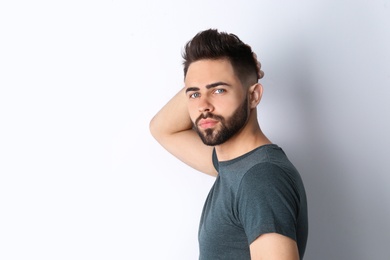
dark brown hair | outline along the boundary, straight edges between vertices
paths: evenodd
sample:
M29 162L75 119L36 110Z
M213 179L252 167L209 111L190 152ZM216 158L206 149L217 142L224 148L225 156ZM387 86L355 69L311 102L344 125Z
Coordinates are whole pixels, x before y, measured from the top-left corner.
M188 42L186 44L182 55L184 60L183 64L184 66L184 78L186 75L189 67L192 62L204 59L211 59L215 60L220 59L226 59L230 61L236 74L236 75L244 86L248 86L257 82L257 79L262 78L263 73L260 69L260 62L259 65L253 55L254 55L250 46L242 42L236 35L223 32L219 32L215 29L207 29L209 30L202 31L197 34Z

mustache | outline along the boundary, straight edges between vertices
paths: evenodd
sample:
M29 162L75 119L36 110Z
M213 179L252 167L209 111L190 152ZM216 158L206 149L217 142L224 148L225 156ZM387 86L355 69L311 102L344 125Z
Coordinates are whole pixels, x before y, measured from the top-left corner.
M223 121L223 117L216 115L213 114L209 112L202 114L196 119L195 124L198 125L198 124L201 119L206 119L208 118L213 119L219 121Z

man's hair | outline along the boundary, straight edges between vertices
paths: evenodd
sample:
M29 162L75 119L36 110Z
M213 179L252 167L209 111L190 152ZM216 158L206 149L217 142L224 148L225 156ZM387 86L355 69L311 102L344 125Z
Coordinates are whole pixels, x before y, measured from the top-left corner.
M195 35L190 41L186 43L183 54L184 77L186 77L189 66L193 62L205 59L210 59L214 60L221 59L227 59L231 64L237 76L245 87L256 83L258 79L263 78L263 72L260 70L258 74L257 61L253 55L254 55L250 46L242 42L236 35L223 32L219 32L215 29L207 29L209 30L202 31Z

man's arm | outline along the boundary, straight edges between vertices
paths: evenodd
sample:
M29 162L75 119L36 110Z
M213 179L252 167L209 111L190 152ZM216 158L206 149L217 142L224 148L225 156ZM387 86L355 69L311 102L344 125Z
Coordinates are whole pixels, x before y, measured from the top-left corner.
M213 147L204 145L197 133L192 129L193 125L190 119L188 111L185 90L182 89L154 116L150 123L150 131L152 135L166 150L185 163L195 169L202 172L214 176L218 175L214 167L212 161L212 155Z
M274 233L268 233L260 236L253 242L250 245L251 260L299 260L299 255L297 246L296 242L292 239L286 236L280 234Z

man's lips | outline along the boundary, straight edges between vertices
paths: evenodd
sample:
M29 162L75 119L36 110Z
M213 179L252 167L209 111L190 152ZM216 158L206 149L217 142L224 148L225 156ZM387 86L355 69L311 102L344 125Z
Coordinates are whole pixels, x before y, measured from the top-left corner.
M218 122L217 120L209 119L201 119L198 124L200 126L198 127L205 128L211 128L215 126Z

